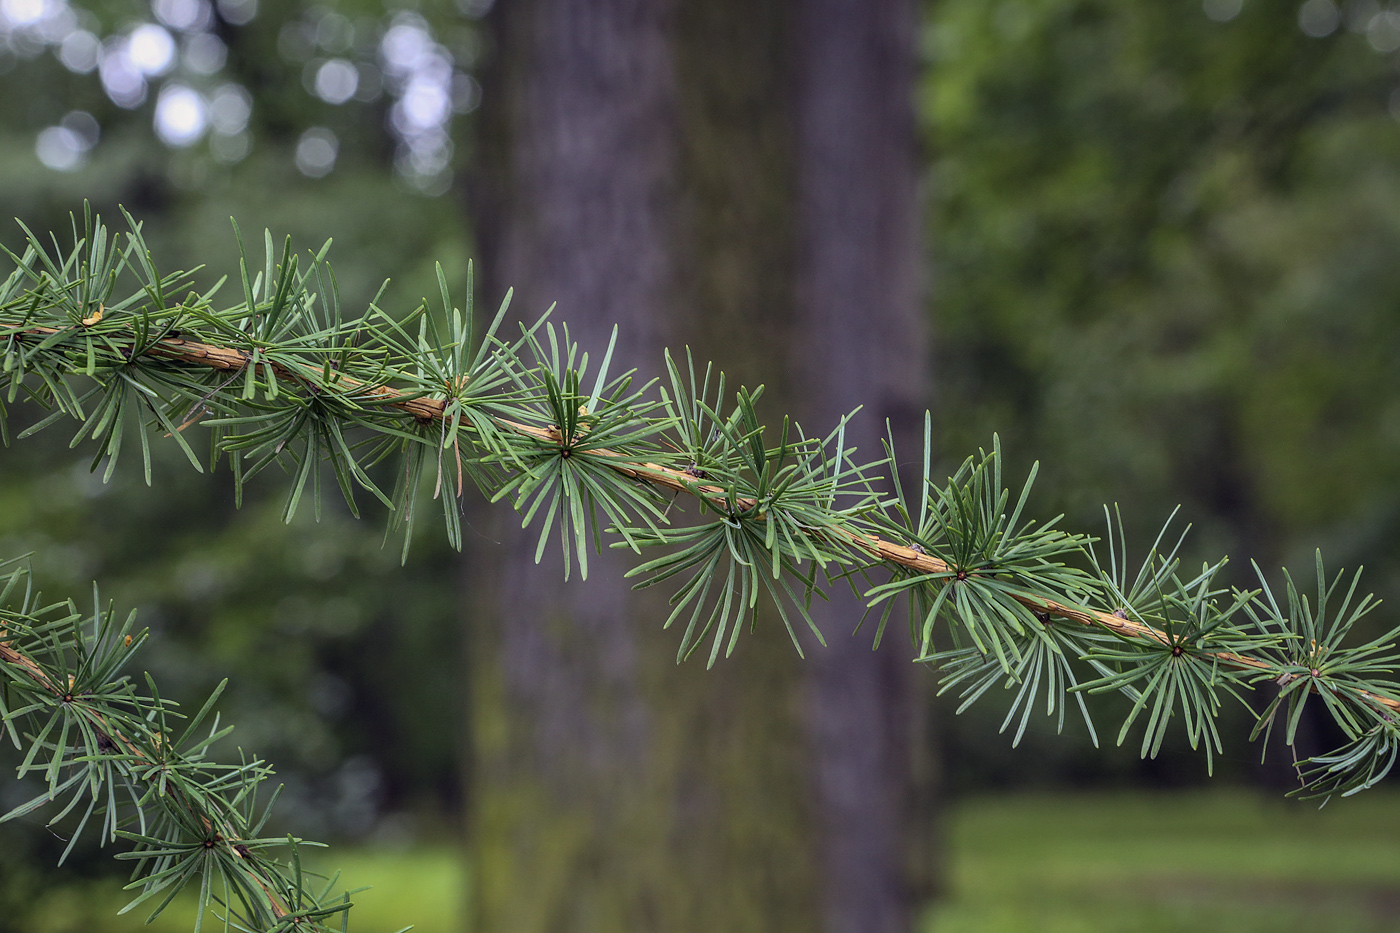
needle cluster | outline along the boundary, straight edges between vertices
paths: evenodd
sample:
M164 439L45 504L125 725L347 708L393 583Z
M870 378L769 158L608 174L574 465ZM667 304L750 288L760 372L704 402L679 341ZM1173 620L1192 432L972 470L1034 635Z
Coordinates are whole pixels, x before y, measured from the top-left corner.
M606 545L636 553L637 586L668 586L681 659L699 651L714 665L757 623L760 605L774 605L800 652L805 630L820 643L809 609L832 586L850 586L867 601L877 644L898 612L923 660L966 705L997 691L1011 700L1004 725L1019 740L1037 706L1062 724L1072 704L1098 742L1085 694L1114 691L1128 697L1118 743L1139 732L1142 755L1155 755L1175 722L1210 761L1223 750L1218 715L1232 699L1252 711L1257 739L1277 728L1292 746L1305 707L1320 703L1348 739L1337 752L1299 761L1300 794L1352 794L1382 779L1400 751L1397 631L1359 644L1351 629L1376 603L1357 592L1358 576L1327 578L1319 555L1315 596L1292 581L1243 590L1221 582L1224 560L1187 572L1165 528L1141 563L1129 563L1116 510L1104 541L1060 530L1028 512L1035 470L1014 494L1006 484L999 441L941 479L936 473L927 418L920 477L901 482L891 444L866 462L845 442L848 416L826 434L810 435L790 420L766 427L754 406L762 388L730 390L714 367L666 354L665 378L643 385L613 366L614 338L597 363L550 316L506 334L508 295L488 326L452 304L440 269L440 306L344 314L325 249L304 257L264 236L265 260L255 267L240 242L239 278L196 290L192 272L159 273L134 220L120 236L86 213L67 250L32 233L0 290L0 432L8 444L8 409L43 412L20 436L65 422L107 477L125 452L137 447L149 483L152 443L175 443L196 471L226 465L239 498L248 479L274 467L288 476L287 520L308 500L318 513L330 478L353 513L362 497L380 501L407 554L416 520L426 509L441 516L451 543L461 546L461 503L468 490L510 503L538 534L537 555L560 546L567 574L588 575L589 557ZM204 756L226 729L201 732L214 700L186 721L148 679L143 693L123 671L144 636L99 605L89 617L67 602L44 606L16 569L0 603L0 720L24 755L19 774L43 777L44 791L3 820L52 804L55 817L129 843L136 902L162 907L184 885L199 885L199 901L249 930L340 927L350 902L301 870L296 839L264 837L258 788L272 773L261 760L218 766ZM696 508L672 507L684 493Z

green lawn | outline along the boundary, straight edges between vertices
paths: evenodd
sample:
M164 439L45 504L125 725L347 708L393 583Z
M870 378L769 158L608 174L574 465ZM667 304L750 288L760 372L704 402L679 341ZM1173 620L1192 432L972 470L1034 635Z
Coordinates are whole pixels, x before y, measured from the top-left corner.
M320 870L341 871L341 889L373 885L370 889L354 895L351 930L361 933L392 933L412 924L416 933L462 933L466 891L466 865L455 850L447 847L404 849L357 849L343 846L330 849L320 857ZM121 917L114 916L126 899L108 883L70 887L51 894L35 913L41 924L29 924L22 933L191 933L194 918L193 897L181 896L149 926L143 924L153 905ZM210 914L205 922L204 933L222 933L225 926ZM0 917L0 931L9 929Z
M1375 792L1331 803L1325 810L1244 792L1065 795L991 797L962 802L950 816L949 897L928 912L927 933L1213 933L1344 933L1400 929L1400 793ZM374 889L357 895L352 930L389 933L411 923L419 933L458 933L465 900L466 868L458 853L447 847L392 851L341 847L326 854L350 886L373 883ZM24 933L134 933L138 930L172 933L191 930L191 914L174 906L151 927L142 927L139 918L111 921L115 893L104 887L70 889L41 907L45 923Z
M929 933L1049 933L1211 931L1286 933L1400 930L1400 794L1376 792L1330 803L1325 809L1245 792L993 797L962 803L951 816L950 897L929 913Z

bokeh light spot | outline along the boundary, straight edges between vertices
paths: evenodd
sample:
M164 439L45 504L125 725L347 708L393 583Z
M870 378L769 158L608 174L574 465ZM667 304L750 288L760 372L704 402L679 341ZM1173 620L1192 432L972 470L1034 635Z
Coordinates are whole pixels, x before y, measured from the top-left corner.
M1384 10L1372 16L1366 28L1366 37L1371 46L1378 52L1387 53L1400 49L1400 13L1390 10Z
M250 134L244 132L232 135L216 133L211 136L210 143L211 154L218 161L227 164L232 164L240 161L248 155L251 149L251 139Z
M257 16L258 4L257 0L217 0L218 13L224 20L234 25L245 25Z
M401 15L385 34L381 42L381 54L390 70L402 72L411 70L418 66L420 60L430 52L432 45L431 39L417 16Z
M343 104L356 94L359 83L359 72L354 64L344 59L335 58L325 62L317 69L314 84L314 90L318 97L331 104Z
M163 89L157 101L154 120L157 135L166 145L179 148L188 147L200 139L206 131L209 122L208 109L203 97L196 91L184 85L172 84Z
M1203 9L1207 17L1216 22L1227 22L1237 17L1242 10L1243 0L1203 0Z
M239 84L227 83L218 87L214 92L209 104L210 118L216 133L231 136L242 133L247 127L252 112L252 98L248 91Z
M158 76L169 70L174 62L176 49L173 38L164 27L148 23L136 27L130 35L127 46L127 53L132 63L143 76Z
M60 62L71 72L83 74L90 73L98 66L101 47L100 39L88 30L78 29L71 32L62 40L57 53Z
M60 125L48 127L40 131L36 139L35 152L41 163L51 170L66 172L75 171L85 163L88 146L85 140L76 131Z
M186 68L195 73L208 75L216 73L223 68L227 58L227 46L216 36L209 33L197 33L186 40L183 51L183 61Z
M314 31L314 40L317 46L330 52L345 52L354 45L355 27L347 17L333 12L327 12L317 21Z
M1313 38L1322 38L1335 31L1340 22L1340 12L1332 0L1308 0L1299 7L1298 18L1299 27L1304 34Z
M51 15L51 0L0 0L0 13L9 24L20 27L33 26Z
M295 161L298 169L308 177L317 178L327 175L334 167L338 154L338 139L332 131L324 127L313 127L304 132L298 142L295 154Z
M90 113L80 110L75 110L66 115L60 122L61 126L75 132L83 141L88 150L95 146L101 136L101 128L97 121Z
M154 0L152 7L155 14L163 23L172 28L184 31L194 31L207 29L211 25L213 16L207 0Z
M407 124L403 129L408 132L435 128L446 121L452 108L448 91L440 84L430 80L419 79L411 82L404 94L400 104Z
M139 106L146 98L146 81L126 52L125 43L120 40L112 40L105 45L99 56L99 73L104 89L111 100L119 106L129 109Z

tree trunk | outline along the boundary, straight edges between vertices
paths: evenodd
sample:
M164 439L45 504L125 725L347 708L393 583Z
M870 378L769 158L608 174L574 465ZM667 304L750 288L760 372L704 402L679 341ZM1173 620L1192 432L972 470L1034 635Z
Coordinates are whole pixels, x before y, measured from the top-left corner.
M800 49L796 101L799 177L797 355L799 413L810 434L823 435L845 414L864 406L845 434L867 460L879 456L886 423L905 457L920 449L921 411L927 400L927 334L919 281L920 251L916 140L913 110L915 9L909 0L803 0L797 30ZM934 877L931 775L922 687L928 674L911 663L914 654L901 626L892 630L879 651L871 650L872 631L849 637L864 606L847 588L814 608L829 647L812 653L808 704L821 831L826 929L835 933L883 933L910 929L910 908L933 893ZM917 475L903 476L905 489L920 488Z
M763 620L732 658L707 671L696 661L675 665L678 634L660 630L665 596L630 593L618 551L591 562L590 580L564 583L556 548L536 567L532 541L506 514L495 539L472 554L472 824L478 928L485 931L778 931L907 929L911 889L904 871L911 731L904 650L875 655L845 637L861 610L849 611L830 626L831 658L816 669L800 661L777 620ZM805 165L793 103L820 105L798 63L797 27L817 13L791 4L707 0L512 0L492 12L496 56L486 75L473 205L486 294L492 301L511 285L520 317L533 318L551 303L596 360L614 323L620 324L616 362L656 374L662 346L689 343L747 385L769 384L769 413L790 411L818 370L793 356L798 257L815 249L797 230L824 217L799 206L798 190L820 181ZM877 276L897 268L906 278L880 285L900 313L917 311L910 255L876 264ZM905 191L887 247L914 251L912 191ZM922 387L916 371L877 400L883 411ZM829 707L843 697L860 705L868 729ZM906 72L903 86L861 89L908 98ZM807 416L830 421L826 401ZM838 321L823 332L843 340Z

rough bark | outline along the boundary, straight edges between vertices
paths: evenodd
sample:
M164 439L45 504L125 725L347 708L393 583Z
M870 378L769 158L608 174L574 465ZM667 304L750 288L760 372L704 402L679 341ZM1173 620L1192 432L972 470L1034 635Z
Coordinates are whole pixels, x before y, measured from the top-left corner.
M799 221L797 358L799 413L811 433L824 433L843 414L864 406L846 435L867 457L878 455L887 421L902 452L914 452L927 393L927 331L921 298L917 158L913 102L915 7L909 0L803 0L796 26L800 52L796 92ZM910 929L910 908L931 893L935 877L931 777L921 690L927 673L915 668L903 629L893 631L878 651L871 650L871 631L847 638L864 607L845 589L817 609L829 647L811 653L809 711L817 805L822 821L825 922L830 933L882 933Z
M896 930L908 928L909 755L915 723L908 708L907 650L879 652L845 637L861 611L835 615L827 629L833 648L816 668L800 661L777 620L765 620L733 657L707 672L699 660L675 665L676 633L660 630L665 603L629 592L616 551L592 565L589 580L564 583L555 551L536 567L531 546L499 508L476 525L497 528L471 557L473 750L472 836L476 860L478 928L485 931L725 931ZM617 360L657 373L661 346L688 343L746 385L768 384L767 412L791 412L826 362L803 362L821 341L848 341L853 320L797 302L798 283L827 246L798 232L834 217L843 223L851 204L803 206L798 195L827 178L803 160L810 145L830 172L849 155L829 155L806 111L827 105L797 56L822 53L816 7L727 0L512 0L492 12L497 54L486 77L473 208L488 299L515 285L520 316L532 317L556 300L575 335L597 353L613 323L621 325ZM916 312L913 217L912 166L886 159L893 185L860 188L856 210L885 235L885 255L860 280L834 279L843 294L870 286L870 275L898 274L876 288L897 315ZM921 387L917 367L860 399L898 417ZM803 412L804 422L825 423L847 400L823 398ZM878 144L905 158L913 125L874 125L899 139ZM804 339L796 326L797 308L830 316ZM903 88L868 80L858 93L908 95L908 75ZM917 333L901 334L905 356L919 356ZM843 378L862 364L831 358ZM870 247L863 247L844 264L868 263Z
M806 931L816 926L813 821L804 787L800 709L795 701L798 662L780 630L761 631L733 661L707 673L699 662L675 665L676 636L659 630L665 604L629 592L624 560L611 553L593 565L589 580L565 583L556 557L536 567L526 538L507 528L494 571L474 575L495 592L490 611L478 614L472 669L475 760L473 823L479 929L490 931ZM672 257L678 242L674 6L665 0L541 0L498 5L494 24L500 53L488 83L476 209L488 295L514 284L521 316L532 316L556 300L576 336L599 352L613 323L621 324L617 360L659 371L661 348L675 337L674 322L682 300Z

